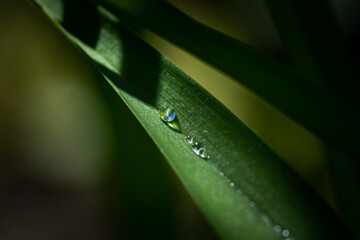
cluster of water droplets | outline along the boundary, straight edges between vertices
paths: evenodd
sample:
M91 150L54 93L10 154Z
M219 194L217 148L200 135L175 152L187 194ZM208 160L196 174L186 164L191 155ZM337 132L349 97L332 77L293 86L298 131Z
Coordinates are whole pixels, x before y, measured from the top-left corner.
M288 237L290 236L290 231L286 229L282 229L280 225L275 225L274 227L274 231L279 235L285 238L287 239L285 240L292 240Z
M286 229L282 229L281 225L276 225L272 223L271 219L269 217L259 210L255 203L248 198L240 189L236 189L235 183L221 171L220 171L212 164L211 164L220 175L222 177L229 183L229 186L235 189L237 194L241 196L243 200L249 202L249 206L261 216L262 216L262 220L269 226L274 228L272 229L277 233L279 237L283 237L286 240L295 240L289 237L290 235L290 231ZM165 105L159 109L159 113L161 120L165 123L171 128L176 131L181 132L180 126L176 118L176 113L174 109ZM185 136L185 140L190 144L194 153L198 156L206 160L211 159L206 148L204 145L191 136Z
M171 128L176 131L181 132L179 123L178 123L175 110L172 108L165 105L159 109L159 115L162 121L168 125ZM206 148L203 144L195 140L195 138L190 136L185 136L186 141L190 144L194 153L204 159L210 159L210 157Z

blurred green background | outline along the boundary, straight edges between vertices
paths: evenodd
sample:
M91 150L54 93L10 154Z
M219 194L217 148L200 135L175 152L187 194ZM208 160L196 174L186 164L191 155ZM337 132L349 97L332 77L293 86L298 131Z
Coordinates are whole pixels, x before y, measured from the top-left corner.
M140 239L148 238L167 239L216 239L215 235L147 134L113 90L93 70L85 59L46 19L41 13L22 0L0 0L0 7L0 187L0 236L5 239ZM215 96L256 133L335 208L321 141L306 130L221 73L150 32L143 31L141 36L167 56ZM280 60L286 62L278 35L263 1L207 0L171 0L173 4L196 20L243 41ZM354 57L359 64L359 2L355 0L331 0L332 6Z

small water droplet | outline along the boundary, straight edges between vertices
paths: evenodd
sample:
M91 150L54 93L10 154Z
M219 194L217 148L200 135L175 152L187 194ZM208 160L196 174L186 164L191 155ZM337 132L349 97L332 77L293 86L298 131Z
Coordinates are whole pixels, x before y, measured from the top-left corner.
M232 182L230 182L230 187L234 187L236 185Z
M224 176L224 173L220 171L220 173L219 171L220 176Z
M250 202L250 207L255 207L255 203L254 202Z
M208 155L209 156L206 148L202 144L198 142L194 142L192 145L192 149L194 153L204 159L208 159Z
M274 231L278 233L282 232L281 231L281 226L277 225L274 226Z
M282 231L282 236L284 237L288 237L290 234L289 230L286 230L286 229Z
M190 136L185 136L186 141L190 144L193 144L194 142L194 138Z
M165 105L160 108L159 113L160 117L163 121L168 123L173 121L175 119L176 115L176 114L175 110Z

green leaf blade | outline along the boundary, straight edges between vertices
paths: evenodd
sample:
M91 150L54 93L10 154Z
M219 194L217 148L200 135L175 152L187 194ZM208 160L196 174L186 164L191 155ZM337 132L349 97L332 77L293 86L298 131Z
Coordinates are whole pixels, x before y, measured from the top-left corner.
M102 27L95 49L91 48L72 35L63 32L79 45L86 54L97 63L98 68L128 106L157 145L208 219L223 239L283 239L273 229L276 224L290 231L290 239L330 239L347 234L341 222L326 204L295 175L259 138L228 110L195 82L164 57L119 25L117 21L105 11L101 10ZM160 120L157 108L164 104L171 105L176 110L183 133L195 137L205 144L211 157L208 162L193 154L190 146L185 140L183 135L172 130ZM41 6L52 8L52 1L38 0L38 4L49 3ZM116 40L121 52L98 49L112 49Z

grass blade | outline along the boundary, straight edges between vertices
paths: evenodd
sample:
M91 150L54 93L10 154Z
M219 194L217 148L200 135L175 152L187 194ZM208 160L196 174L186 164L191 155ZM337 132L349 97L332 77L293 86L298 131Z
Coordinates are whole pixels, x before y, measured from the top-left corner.
M100 8L99 16L100 30L92 29L99 34L93 47L76 37L76 32L69 33L56 24L73 41L95 62L97 67L128 106L155 142L205 215L223 239L283 239L289 234L290 239L333 239L349 236L341 222L324 201L319 197L290 169L247 127L221 104L167 59L121 26L113 15ZM160 120L158 110L163 104L169 105L176 109L179 122L183 134L173 131ZM63 22L63 13L60 0L35 0L40 6L54 21ZM193 135L207 147L211 158L207 162L194 154L183 135ZM285 231L277 233L279 226Z

